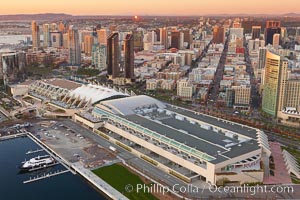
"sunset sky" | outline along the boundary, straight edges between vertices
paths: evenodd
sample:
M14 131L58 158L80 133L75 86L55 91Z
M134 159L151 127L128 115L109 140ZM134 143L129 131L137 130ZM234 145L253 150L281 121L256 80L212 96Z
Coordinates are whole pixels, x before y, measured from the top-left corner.
M238 0L1 0L0 10L0 14L20 14L43 13L63 13L81 15L192 15L215 14L225 13L229 14L234 13L260 14L264 13L269 14L281 14L291 12L300 13L300 0L250 0L246 1Z

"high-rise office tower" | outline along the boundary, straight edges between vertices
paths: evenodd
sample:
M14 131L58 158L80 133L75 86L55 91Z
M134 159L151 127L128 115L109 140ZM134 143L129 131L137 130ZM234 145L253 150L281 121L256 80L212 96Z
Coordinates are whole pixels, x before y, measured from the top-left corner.
M94 37L91 35L85 35L84 38L84 52L87 56L91 56L92 52L92 48L94 43Z
M26 64L26 53L24 52L4 52L0 53L0 82L1 86L2 84L6 87L10 81L14 81L13 82L22 80L24 79L23 75L25 70Z
M63 34L67 32L66 29L67 29L65 23L61 22L60 22L58 26L58 31L62 33Z
M171 48L181 49L180 48L180 32L176 30L177 31L172 31L171 34Z
M266 56L266 61L264 77L263 93L262 102L262 110L267 113L276 118L278 110L279 111L281 111L284 105L284 99L287 77L287 73L288 61L276 54L269 51L267 51Z
M69 58L69 64L74 65L80 65L81 63L81 51L79 37L79 33L77 28L73 25L72 24L69 28L68 33L68 40Z
M288 35L287 36L287 31L286 27L281 27L281 32L280 36L281 34L281 39L282 41L286 40L286 39Z
M160 38L159 36L160 40L160 44L164 46L165 49L168 49L168 38L167 29L165 26L164 28L160 28Z
M32 21L31 27L32 33L32 45L35 50L37 50L40 46L40 37L39 26L37 22L36 21Z
M259 39L260 37L261 30L261 26L252 26L252 39Z
M105 28L104 28L97 30L98 42L100 45L106 45L107 43L107 39L110 34L110 30Z
M266 41L257 39L253 40L252 39L248 41L249 51L254 51L252 50L258 51L260 47L264 47L265 46L265 42Z
M134 31L133 32L134 44L134 48L139 51L142 50L143 50L143 45L144 47L143 40L143 36L144 38L143 33L142 31L136 31L138 30Z
M50 46L53 47L58 48L62 46L63 44L63 40L62 33L57 31L55 32L50 32Z
M49 47L50 45L50 25L48 24L43 24L43 46L45 47Z
M110 79L116 78L119 77L120 72L119 61L120 56L119 41L119 34L116 32L114 32L108 37L107 42L107 73Z
M280 34L277 33L273 35L273 47L276 49L280 48L279 47L280 38Z
M271 44L273 45L273 38L274 34L281 34L281 32L280 21L268 21L266 22L265 37L266 45Z
M280 34L281 32L281 28L279 27L280 28L274 27L276 28L267 28L265 32L265 37L266 45L270 44L273 45L273 38L274 34Z
M51 23L50 26L50 31L53 32L57 31L58 29L57 24L55 23Z
M269 20L267 21L266 22L266 28L269 28L280 27L281 25L280 21Z
M263 47L262 47L260 48L259 49L259 56L258 54L259 58L258 56L259 59L258 68L261 69L265 67L266 61L267 48Z
M93 32L88 30L82 30L84 31L79 31L80 44L82 45L82 49L84 52L84 46L85 36L90 35L92 35Z
M224 27L214 26L213 31L213 43L219 44L220 43L224 43L225 41L225 32Z
M69 46L69 38L68 33L64 33L62 36L63 40L62 38L62 45L64 48L68 48Z
M157 35L155 31L150 31L146 33L145 32L143 41L144 45L144 50L153 50L153 45L157 40Z
M300 27L297 27L296 30L295 40L300 44Z
M157 41L160 41L160 29L158 28L154 30L156 34L157 38Z
M188 46L192 43L193 39L192 35L190 34L190 30L188 29L183 30L182 32L184 35L184 41L182 42L187 43Z
M125 55L124 64L125 74L125 78L130 80L130 81L134 79L134 42L133 35L131 34L127 34L124 43L124 57Z

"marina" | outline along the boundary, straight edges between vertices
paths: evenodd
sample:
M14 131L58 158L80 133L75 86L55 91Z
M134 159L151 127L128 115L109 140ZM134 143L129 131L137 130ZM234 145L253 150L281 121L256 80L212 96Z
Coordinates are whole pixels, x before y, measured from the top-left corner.
M25 154L30 149L38 149L42 148L28 137L17 137L13 139L1 140L0 143L0 159L5 161L5 165L1 165L1 169L0 174L1 178L0 183L0 193L3 194L2 199L24 199L39 200L41 195L43 196L43 200L50 200L55 199L59 200L70 199L77 199L102 200L107 199L87 183L84 179L77 175L73 175L69 170L59 163L48 168L26 173L18 173L19 171L18 166L23 159L28 160L33 157L33 154ZM44 150L39 152L40 155L44 155L48 153ZM58 194L65 194L62 196L56 195Z
M17 128L19 134L11 135L7 138L2 137L6 141L10 141L9 139L15 138L17 139L26 138L35 143L35 148L27 148L24 152L25 161L23 161L21 166L19 166L20 174L28 174L27 178L23 179L22 183L26 185L30 183L30 185L33 184L52 180L55 178L47 179L53 177L58 178L70 174L74 175L78 174L82 178L103 194L111 199L127 199L127 198L95 175L78 160L74 160L74 158L80 158L79 154L66 151L61 152L61 148L53 148L53 143L48 143L52 138L56 139L53 141L61 140L63 135L67 140L68 134L53 135L59 133L57 129L51 127L56 133L50 130L48 126L42 126L45 128L35 128L28 130ZM94 146L83 137L78 137L75 132L73 137L79 138L80 144L79 148L93 148L99 151L98 146ZM103 152L97 156L109 158L111 159L109 154ZM43 134L34 132L31 132L35 130L47 131ZM64 130L66 127L60 124L59 128ZM90 163L96 162L91 160ZM69 141L74 141L74 139ZM90 158L95 158L95 156Z

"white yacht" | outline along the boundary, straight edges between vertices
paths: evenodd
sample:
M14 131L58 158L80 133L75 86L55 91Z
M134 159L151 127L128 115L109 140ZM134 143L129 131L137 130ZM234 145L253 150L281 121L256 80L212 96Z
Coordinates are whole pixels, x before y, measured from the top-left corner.
M46 155L44 156L39 156L32 158L28 161L25 161L20 167L21 171L32 171L32 170L45 168L51 166L56 162L54 158L53 159L50 155Z

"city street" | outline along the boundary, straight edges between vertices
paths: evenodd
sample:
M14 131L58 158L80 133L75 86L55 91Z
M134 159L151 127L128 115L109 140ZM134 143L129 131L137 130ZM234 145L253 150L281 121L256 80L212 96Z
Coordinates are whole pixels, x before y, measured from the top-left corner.
M224 46L224 48L219 62L215 76L212 88L211 89L209 92L209 96L208 103L211 105L215 105L215 104L218 99L220 84L221 81L223 77L223 75L226 59L228 48L228 42L229 40L227 35L226 40Z

